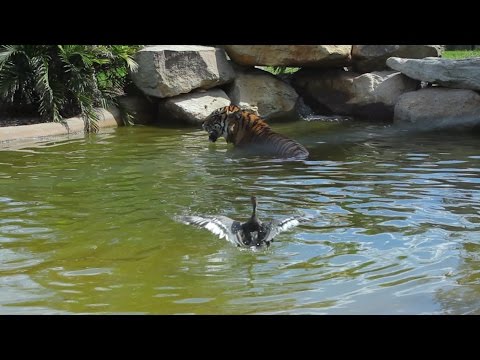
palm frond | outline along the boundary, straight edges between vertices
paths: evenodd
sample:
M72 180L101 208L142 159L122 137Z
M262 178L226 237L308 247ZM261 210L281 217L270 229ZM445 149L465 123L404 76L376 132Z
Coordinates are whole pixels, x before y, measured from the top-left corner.
M139 65L133 60L133 56L140 46L115 45L0 45L0 92L3 102L16 105L20 110L25 104L33 106L43 118L59 121L66 117L78 115L84 118L86 131L93 132L98 130L98 115L94 109L98 106L107 108L113 104L118 104L117 97L124 94L124 89L129 79L129 71L135 71Z
M36 58L32 60L34 71L34 75L36 79L36 90L39 96L39 113L44 118L53 120L54 122L58 122L62 120L60 113L59 105L61 104L59 97L55 95L54 89L51 87L49 79L49 57L44 57L42 58Z
M135 113L129 109L128 108L127 106L116 99L115 99L114 103L115 105L119 110L121 119L124 124L130 126L134 125L134 121L136 117L136 113Z
M128 56L123 59L125 60L128 67L131 72L136 72L138 70L138 66L139 66L137 62L133 59L130 57Z
M8 103L13 102L13 98L15 93L20 87L20 83L19 78L16 73L11 67L12 66L6 67L6 66L1 70L0 83L0 97L4 99Z
M19 51L18 45L2 45L0 48L0 68L8 61L9 61L12 56Z

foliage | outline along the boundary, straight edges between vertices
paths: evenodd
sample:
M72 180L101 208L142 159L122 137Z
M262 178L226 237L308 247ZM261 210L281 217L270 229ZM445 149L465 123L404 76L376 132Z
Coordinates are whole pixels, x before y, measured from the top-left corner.
M458 59L468 58L475 57L480 57L480 50L454 50L452 51L444 51L442 55L443 58Z
M267 67L263 67L263 70L267 71L275 75L289 74L297 72L297 71L301 69L298 67L296 67L276 66L265 66Z
M69 117L79 115L84 118L86 131L98 131L98 115L94 109L98 107L106 108L112 105L118 105L117 97L123 94L128 80L128 71L135 71L137 66L132 57L140 46L108 45L0 45L0 99L10 112L24 114L39 114L44 121L51 121L60 122ZM127 113L123 121L130 121Z

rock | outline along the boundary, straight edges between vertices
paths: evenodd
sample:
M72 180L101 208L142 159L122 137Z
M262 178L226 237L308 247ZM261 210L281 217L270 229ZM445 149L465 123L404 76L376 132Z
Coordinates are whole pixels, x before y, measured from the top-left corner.
M353 80L352 88L354 97L349 100L349 104L364 104L381 103L393 107L401 94L415 90L418 86L419 83L403 75L399 72L393 71L374 71L376 72L366 73L356 77Z
M135 85L147 95L163 98L170 97L189 92L194 89L199 88L206 89L232 81L234 77L234 72L226 57L224 50L218 48L202 46L176 45L158 45L146 47L137 52L135 58L139 66L137 71L131 74Z
M172 119L191 124L199 125L210 113L216 109L230 104L230 100L222 89L212 89L204 91L197 91L190 93L181 95L163 100L159 104L159 113Z
M294 86L307 102L316 112L326 115L332 114L343 115L353 115L374 120L383 119L392 119L394 106L399 96L405 92L414 90L419 86L417 82L404 76L400 72L388 71L383 71L361 74L355 72L336 69L323 71L315 70L300 70L294 76Z
M235 80L228 90L227 93L232 102L242 108L252 111L266 119L270 119L285 116L294 112L296 102L298 98L298 94L291 86L275 77L275 76L265 71L257 69L243 69L235 67L236 75Z
M411 78L427 82L434 83L447 87L465 89L480 90L480 58L470 58L457 60L440 58L410 59L404 59L396 57L392 57L387 60L387 65L392 68L403 73Z
M439 45L353 45L352 50L352 60L354 70L360 72L368 72L387 69L386 60L390 57L423 58L427 57L440 56L443 50L443 47Z
M395 106L394 117L394 124L412 127L421 130L427 130L445 128L469 128L474 127L480 124L480 95L471 90L438 88L429 88L402 94Z
M135 95L126 95L118 98L120 105L126 108L133 116L133 122L136 124L145 124L153 122L156 116L156 112L157 108L156 103L147 99L143 96Z
M325 115L334 114L350 114L350 107L345 105L348 100L352 97L352 88L353 78L359 74L337 69L322 70L306 69L302 69L293 75L292 84L295 89L303 98L306 104L310 106L315 112Z
M348 65L350 61L351 45L225 45L225 49L232 60L237 64L251 66L265 65L274 66L311 67L340 67Z

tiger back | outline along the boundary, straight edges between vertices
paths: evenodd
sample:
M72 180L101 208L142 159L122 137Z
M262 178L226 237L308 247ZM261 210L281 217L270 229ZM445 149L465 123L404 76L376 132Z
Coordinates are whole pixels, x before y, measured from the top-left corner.
M215 142L219 137L223 136L227 143L232 143L236 147L264 154L270 154L286 158L306 159L309 155L308 150L302 145L294 140L273 131L267 123L262 118L255 114L241 109L235 105L230 105L218 109L212 112L205 120L202 124L202 128L209 133L209 140Z

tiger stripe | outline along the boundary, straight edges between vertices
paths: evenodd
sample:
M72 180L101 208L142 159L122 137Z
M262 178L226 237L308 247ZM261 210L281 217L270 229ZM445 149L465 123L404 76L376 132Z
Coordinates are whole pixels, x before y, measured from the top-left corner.
M230 105L213 111L202 124L202 128L209 133L209 139L214 142L218 137L222 136L226 139L227 143L233 143L235 147L244 148L250 148L258 145L263 146L265 150L286 158L307 158L309 154L308 150L302 145L294 140L273 131L267 123L259 116L255 114L241 109L235 105Z

